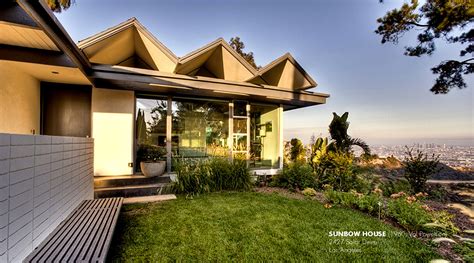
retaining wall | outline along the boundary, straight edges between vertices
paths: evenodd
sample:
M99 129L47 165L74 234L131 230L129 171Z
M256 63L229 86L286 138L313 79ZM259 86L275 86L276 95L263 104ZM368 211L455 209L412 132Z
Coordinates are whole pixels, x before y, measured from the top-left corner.
M20 262L54 230L62 220L66 218L79 203L86 199L93 199L93 139L89 138L62 137L54 136L0 134L0 262Z

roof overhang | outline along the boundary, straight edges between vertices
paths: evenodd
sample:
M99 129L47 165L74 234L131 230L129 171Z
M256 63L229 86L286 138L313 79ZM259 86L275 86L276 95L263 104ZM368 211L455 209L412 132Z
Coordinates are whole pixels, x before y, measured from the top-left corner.
M286 111L287 110L316 105L324 104L329 96L328 94L283 90L276 87L229 81L204 77L194 77L150 70L116 66L93 65L93 73L91 77L95 86L99 88L119 89L132 90L144 93L150 93L175 96L198 97L204 98L250 100L258 102L282 105Z
M29 17L25 23L33 23L45 33L64 54L66 54L76 67L78 67L84 74L86 76L90 74L91 65L85 55L81 52L62 26L44 1L36 0L17 0L16 2Z
M304 89L316 86L316 82L307 74L291 55L286 54L258 71L233 50L225 40L219 39L179 59L141 25L136 19L132 19L118 26L98 34L80 43L82 47L94 45L95 41L108 38L121 31L132 26L136 28L152 46L164 51L178 66L193 62L199 57L219 47L229 52L230 56L236 60L253 75L259 78L265 78L265 74L277 75L281 63L291 64L290 73L295 69L302 74L309 84L298 88L283 88L272 82L266 81L250 83L245 79L233 80L212 77L187 75L174 71L162 71L98 64L92 64L84 53L72 40L43 0L18 0L5 5L11 12L0 12L0 18L7 26L14 25L21 25L26 29L39 31L52 42L40 49L35 46L13 46L8 44L0 47L0 59L35 64L41 64L45 67L60 66L66 68L78 68L87 79L98 88L135 90L140 92L193 97L224 99L241 99L283 105L285 110L327 103L328 94L309 92Z

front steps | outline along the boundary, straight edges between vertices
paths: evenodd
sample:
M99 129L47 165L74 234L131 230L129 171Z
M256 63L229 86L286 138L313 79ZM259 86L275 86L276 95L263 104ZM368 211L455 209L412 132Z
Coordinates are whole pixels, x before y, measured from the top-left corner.
M171 192L171 181L169 176L165 175L158 177L149 178L141 175L133 175L131 176L103 176L94 178L94 198L126 197L149 196L155 195L170 194Z

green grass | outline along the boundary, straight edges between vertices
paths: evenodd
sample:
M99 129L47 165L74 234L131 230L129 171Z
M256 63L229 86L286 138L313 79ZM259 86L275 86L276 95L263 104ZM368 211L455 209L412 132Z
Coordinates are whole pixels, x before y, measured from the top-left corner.
M123 207L109 256L112 261L252 261L311 261L332 262L353 261L426 262L434 258L439 258L432 249L392 227L359 212L341 208L326 209L316 201L290 199L274 194L264 194L249 192L242 193L219 193L203 195L189 201L180 196L177 200L159 203L130 205ZM383 238L365 237L340 238L328 237L329 231L346 231L386 231L388 237ZM356 249L351 252L344 252L340 249Z

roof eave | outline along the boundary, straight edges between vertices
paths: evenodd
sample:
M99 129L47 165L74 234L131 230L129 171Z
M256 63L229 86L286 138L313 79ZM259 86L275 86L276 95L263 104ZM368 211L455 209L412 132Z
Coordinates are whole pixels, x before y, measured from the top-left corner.
M63 51L83 73L87 76L91 73L91 64L84 54L77 46L65 30L44 1L36 0L17 0L18 5L22 8L37 25L42 29L61 51Z
M277 87L260 85L249 83L239 82L203 77L193 77L170 73L164 73L159 71L112 66L102 65L93 65L94 71L95 84L97 87L133 90L141 92L151 92L176 95L196 97L210 97L232 99L250 99L258 101L286 105L288 109L305 107L315 105L324 104L329 96L328 94L283 90ZM108 86L103 84L105 83L111 84Z

